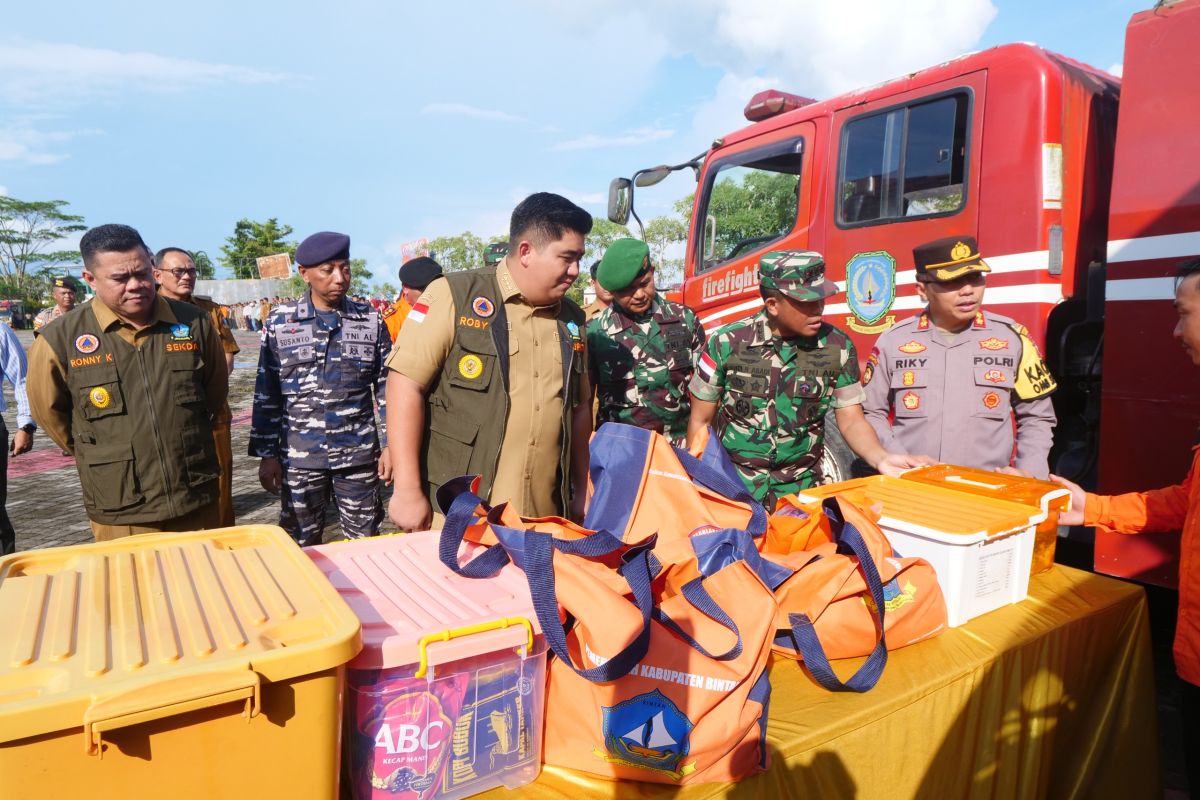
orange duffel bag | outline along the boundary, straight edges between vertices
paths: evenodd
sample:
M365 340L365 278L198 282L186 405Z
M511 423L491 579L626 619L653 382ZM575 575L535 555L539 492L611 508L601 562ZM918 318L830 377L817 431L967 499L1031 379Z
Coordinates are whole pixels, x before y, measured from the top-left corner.
M761 541L763 558L793 571L791 576L774 587L780 607L780 632L773 647L776 653L804 660L810 671L821 670L820 682L839 689L826 660L869 655L868 664L875 660L886 661L883 650L900 648L933 636L945 629L947 622L945 602L933 568L923 559L897 557L873 517L843 497L834 496L819 504L803 505L793 496L782 498L769 520L767 533ZM846 533L854 532L858 546L851 547ZM871 585L878 580L881 597L876 597ZM861 680L849 688L861 691L866 679Z
M605 531L592 531L558 518L522 519L502 505L489 509L460 478L439 489L439 503L447 513L442 535L443 564L469 577L486 577L511 559L527 576L535 611L552 658L549 668L544 761L610 778L675 784L735 780L767 768L768 754L765 738L770 685L766 672L777 609L774 596L745 562L734 562L710 575L699 575L669 591L665 580L653 580L652 568L661 573L663 565L651 556L658 540L652 535L631 544ZM470 562L459 564L455 555L462 538L498 543Z

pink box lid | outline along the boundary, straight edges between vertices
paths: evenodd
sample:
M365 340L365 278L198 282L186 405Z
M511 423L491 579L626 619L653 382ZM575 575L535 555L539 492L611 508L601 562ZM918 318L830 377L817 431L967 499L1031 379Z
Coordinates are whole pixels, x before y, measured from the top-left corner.
M510 563L489 580L459 577L441 563L438 556L440 532L423 532L337 542L304 549L362 622L363 650L348 666L363 669L401 667L419 662L419 641L427 635L489 623L500 619L527 618L535 634L540 633L524 573ZM529 630L519 625L429 644L429 663L436 664L525 644ZM484 549L468 542L459 549L459 563L465 563Z

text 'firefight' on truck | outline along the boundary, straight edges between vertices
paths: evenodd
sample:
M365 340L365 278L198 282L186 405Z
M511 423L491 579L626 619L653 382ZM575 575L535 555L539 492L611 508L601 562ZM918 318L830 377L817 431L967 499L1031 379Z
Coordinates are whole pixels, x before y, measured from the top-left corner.
M1107 493L1169 485L1185 476L1200 419L1200 376L1173 338L1173 269L1200 250L1200 0L1180 0L1134 15L1127 28L1123 79L1035 46L1017 43L974 53L882 84L819 102L774 90L757 94L744 109L750 126L716 139L707 152L684 164L651 168L611 182L608 216L623 225L632 210L634 188L655 184L672 172L690 166L698 181L686 251L682 297L710 331L760 308L757 261L768 249L818 250L846 294L826 306L826 319L851 334L863 359L880 333L920 308L911 260L912 246L944 236L974 235L990 267L984 306L1024 323L1042 349L1060 387L1054 396L1058 422L1050 469ZM1177 535L1125 537L1099 534L1095 545L1097 570L1165 585L1176 583ZM845 445L832 436L829 470L845 475ZM769 213L746 214L731 197L769 204Z

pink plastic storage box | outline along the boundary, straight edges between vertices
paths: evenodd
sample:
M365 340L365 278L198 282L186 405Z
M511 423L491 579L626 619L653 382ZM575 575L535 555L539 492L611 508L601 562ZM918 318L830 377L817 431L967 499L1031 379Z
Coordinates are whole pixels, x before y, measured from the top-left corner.
M358 800L423 800L461 798L500 786L515 788L533 780L540 771L545 677L545 646L538 629L524 574L510 564L492 579L462 578L445 567L438 559L439 533L429 532L335 543L305 549L362 622L363 652L347 665L345 757L353 796ZM477 545L465 544L460 552L460 564L479 551Z

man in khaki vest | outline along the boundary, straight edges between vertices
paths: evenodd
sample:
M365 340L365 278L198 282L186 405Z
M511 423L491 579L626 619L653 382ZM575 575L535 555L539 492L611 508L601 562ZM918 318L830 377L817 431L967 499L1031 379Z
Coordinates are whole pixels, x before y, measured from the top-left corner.
M587 380L584 317L578 306L564 295L576 279L592 217L562 196L538 192L525 200L512 212L509 254L495 267L449 273L431 283L412 308L387 361L387 418L395 488L389 507L390 519L403 530L422 530L432 522L431 496L442 482L467 473L482 476L481 495L495 503L507 501L524 516L566 515L582 519L586 489L591 412Z
M159 294L170 299L193 304L205 311L220 337L227 374L232 372L235 354L241 350L227 324L223 308L208 297L193 294L198 271L189 252L179 248L169 247L158 250L153 259L155 280L159 283ZM221 526L235 525L232 496L231 412L227 401L214 419L214 442L221 471L219 513Z
M85 233L80 244L85 280L96 293L93 302L48 324L30 349L28 394L33 417L55 443L75 456L86 509L97 541L148 532L196 530L218 526L218 465L213 438L213 419L227 401L228 373L222 360L220 338L205 313L195 306L155 295L150 253L136 229L123 225L101 225Z

